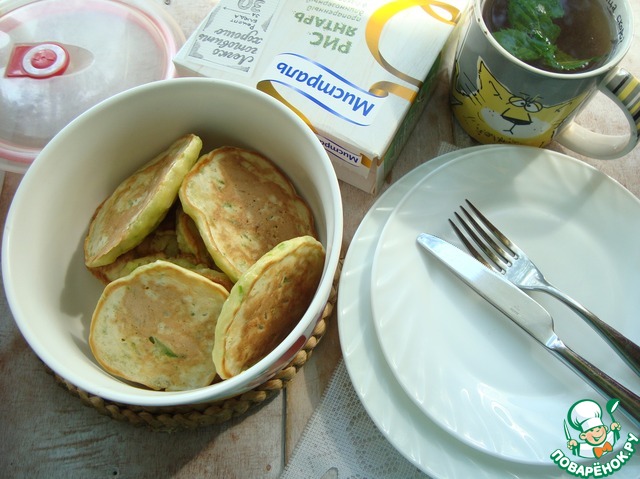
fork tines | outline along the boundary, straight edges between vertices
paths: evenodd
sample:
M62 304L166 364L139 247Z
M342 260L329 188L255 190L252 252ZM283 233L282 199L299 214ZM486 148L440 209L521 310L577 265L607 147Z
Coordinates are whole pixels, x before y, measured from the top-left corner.
M465 200L470 210L461 205L460 208L465 218L456 212L454 214L457 221L462 227L463 232L452 219L448 220L457 235L472 255L486 266L492 269L502 272L511 264L512 260L518 257L517 247L476 208L469 200Z

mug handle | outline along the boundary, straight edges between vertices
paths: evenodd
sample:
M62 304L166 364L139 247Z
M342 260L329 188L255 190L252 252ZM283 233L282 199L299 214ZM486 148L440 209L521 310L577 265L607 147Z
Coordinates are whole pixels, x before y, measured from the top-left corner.
M556 136L555 141L579 154L599 159L613 159L618 158L630 152L640 141L640 81L634 76L624 69L619 69L610 75L599 85L599 89L610 98L621 108L629 122L630 130L629 135L608 135L594 132L585 128L573 121Z

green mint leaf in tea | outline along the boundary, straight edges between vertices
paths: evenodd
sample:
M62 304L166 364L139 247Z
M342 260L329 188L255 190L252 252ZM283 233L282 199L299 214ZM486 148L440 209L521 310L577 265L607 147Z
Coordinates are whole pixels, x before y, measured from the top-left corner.
M576 70L585 68L589 63L596 59L579 60L572 57L566 54L559 50L553 57L546 59L548 65L553 67L558 70Z
M534 38L526 32L515 29L504 29L492 35L501 45L504 48L514 56L525 62L534 61L549 55L553 56L553 52L547 53L548 50L553 49L552 45L538 38Z
M521 31L540 40L554 44L560 34L560 27L553 22L554 19L561 18L564 12L559 0L511 0L508 6L508 18L513 29Z
M498 43L513 56L533 66L544 70L567 73L584 71L595 68L604 63L615 42L614 27L607 16L605 0L487 0L482 14L490 31Z

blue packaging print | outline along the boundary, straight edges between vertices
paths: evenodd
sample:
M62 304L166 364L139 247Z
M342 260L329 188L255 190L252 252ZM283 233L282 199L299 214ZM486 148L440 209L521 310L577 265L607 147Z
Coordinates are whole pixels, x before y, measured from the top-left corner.
M176 56L174 62L181 75L197 75L236 81L259 89L283 102L305 120L318 136L333 162L338 178L370 193L376 193L393 165L425 102L416 102L416 98L428 98L432 78L436 73L441 51L469 0L220 0Z

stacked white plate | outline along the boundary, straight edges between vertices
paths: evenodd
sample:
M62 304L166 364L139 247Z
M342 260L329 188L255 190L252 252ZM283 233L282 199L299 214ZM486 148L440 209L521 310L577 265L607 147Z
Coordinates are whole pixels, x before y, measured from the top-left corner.
M570 406L583 399L593 399L603 407L603 423L611 425L605 399L533 339L477 295L416 244L418 233L429 232L462 246L447 221L466 199L472 201L486 216L529 255L555 285L577 299L632 340L640 344L640 246L640 201L615 181L581 161L549 150L511 146L481 146L453 152L426 162L398 181L377 200L362 222L353 239L343 266L338 299L338 320L344 360L360 400L380 430L399 452L428 475L440 478L569 477L552 459L550 454L559 449L571 460L588 466L595 460L576 457L567 447L564 425ZM556 300L541 293L529 293L553 314L557 334L568 346L634 391L640 394L640 380L581 318ZM637 436L640 432L619 410L614 419L622 424L621 437L613 449L618 452L630 432ZM640 454L617 470L614 477L640 477ZM579 431L569 428L570 436L580 442Z

